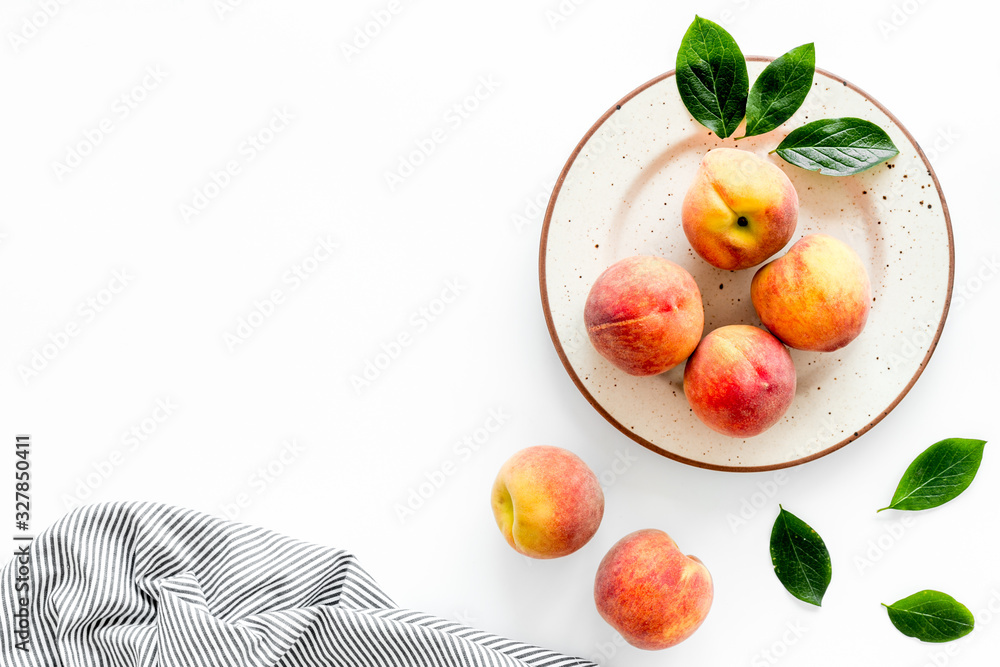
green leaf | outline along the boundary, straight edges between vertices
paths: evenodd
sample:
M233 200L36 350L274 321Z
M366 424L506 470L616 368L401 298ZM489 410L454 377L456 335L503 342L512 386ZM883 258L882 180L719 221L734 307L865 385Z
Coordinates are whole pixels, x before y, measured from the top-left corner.
M770 63L763 71L754 83L750 91L746 111L747 123L744 138L763 134L773 130L789 119L802 104L811 89L815 70L815 48L812 42L793 49Z
M949 595L931 590L925 590L898 601L891 605L885 605L891 622L902 634L927 642L941 643L955 640L969 634L974 628L975 619L972 613L963 605Z
M779 145L776 150L779 156L794 165L826 175L844 176L859 173L895 156L899 152L886 132L870 121L857 118L847 117L814 121L792 131Z
M899 483L889 506L879 510L891 509L911 511L924 510L940 506L957 497L969 487L979 470L986 442L982 440L950 438L934 444L924 451L910 464Z
M792 595L805 602L819 606L831 580L832 568L829 553L821 537L808 525L800 519L779 506L780 511L772 529L770 547L772 561L777 578Z
M745 58L732 36L720 26L713 22L696 16L683 38L677 55L676 68L676 80L681 99L694 119L714 132L721 138L730 137L745 116L749 84L749 78Z

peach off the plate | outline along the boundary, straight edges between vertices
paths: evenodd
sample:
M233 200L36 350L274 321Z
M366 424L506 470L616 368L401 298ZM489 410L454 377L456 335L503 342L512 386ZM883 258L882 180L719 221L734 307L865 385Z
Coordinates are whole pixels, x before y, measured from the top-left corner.
M612 547L599 564L594 587L595 602L599 613L629 644L646 650L657 650L671 647L690 637L701 625L709 613L714 595L713 582L709 571L699 559L684 555L666 532L654 529L643 529L625 536Z
M533 446L517 452L502 466L493 485L491 503L498 528L510 546L520 553L533 558L548 559L569 555L584 546L597 531L604 514L604 495L596 475L579 457L566 449L550 446Z

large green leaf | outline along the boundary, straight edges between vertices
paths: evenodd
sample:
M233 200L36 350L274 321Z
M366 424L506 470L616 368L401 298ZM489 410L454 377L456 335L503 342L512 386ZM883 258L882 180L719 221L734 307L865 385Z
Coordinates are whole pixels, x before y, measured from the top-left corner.
M952 641L968 634L974 629L975 620L973 614L962 604L947 594L931 590L924 590L889 605L885 605L891 622L902 634L927 642L939 643Z
M695 120L707 127L722 138L730 137L745 116L749 84L749 78L745 58L732 36L720 26L709 20L696 16L683 38L677 55L676 68L676 81L682 101Z
M746 112L747 123L744 137L759 135L772 131L790 118L802 104L811 89L815 70L815 48L812 42L791 50L770 63L757 78L750 90Z
M847 117L814 121L792 131L779 145L776 150L779 156L794 165L826 175L844 176L859 173L895 156L899 152L886 132L872 122L863 119Z
M772 561L777 578L792 595L805 602L819 606L832 578L832 567L829 553L824 542L817 532L799 518L779 506L780 510L772 529L770 547Z
M889 506L878 510L890 509L916 511L937 507L957 497L970 486L980 467L986 442L982 440L951 438L934 444L918 456L907 469L899 483Z

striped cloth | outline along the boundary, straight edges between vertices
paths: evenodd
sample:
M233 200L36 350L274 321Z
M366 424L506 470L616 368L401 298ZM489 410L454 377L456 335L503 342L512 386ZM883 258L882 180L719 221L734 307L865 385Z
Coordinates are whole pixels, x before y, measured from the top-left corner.
M13 560L0 573L0 610L5 621L0 634L0 663L28 667L203 667L453 666L568 667L594 664L482 632L454 622L396 607L349 553L298 541L257 527L234 523L193 511L149 503L113 503L80 507L31 542L26 558ZM28 651L17 649L16 625L21 593L17 578L24 574L22 559L31 572L27 599L30 635Z

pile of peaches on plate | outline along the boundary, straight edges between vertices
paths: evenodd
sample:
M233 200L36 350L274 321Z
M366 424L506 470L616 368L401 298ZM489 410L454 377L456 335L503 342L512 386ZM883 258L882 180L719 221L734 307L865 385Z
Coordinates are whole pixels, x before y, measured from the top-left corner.
M760 267L751 281L750 298L765 329L746 325L721 326L702 338L704 315L701 292L690 272L665 258L642 254L619 261L601 273L588 294L583 318L593 347L613 365L632 376L658 375L684 362L684 393L695 415L711 429L734 438L759 435L779 421L794 400L796 371L786 345L796 349L829 352L845 347L859 335L866 324L872 299L870 282L863 263L853 248L825 234L811 234L795 242L786 254ZM694 251L709 264L724 270L742 270L759 265L780 251L793 236L798 218L798 195L786 175L778 167L748 151L719 147L706 153L682 204L682 227Z

